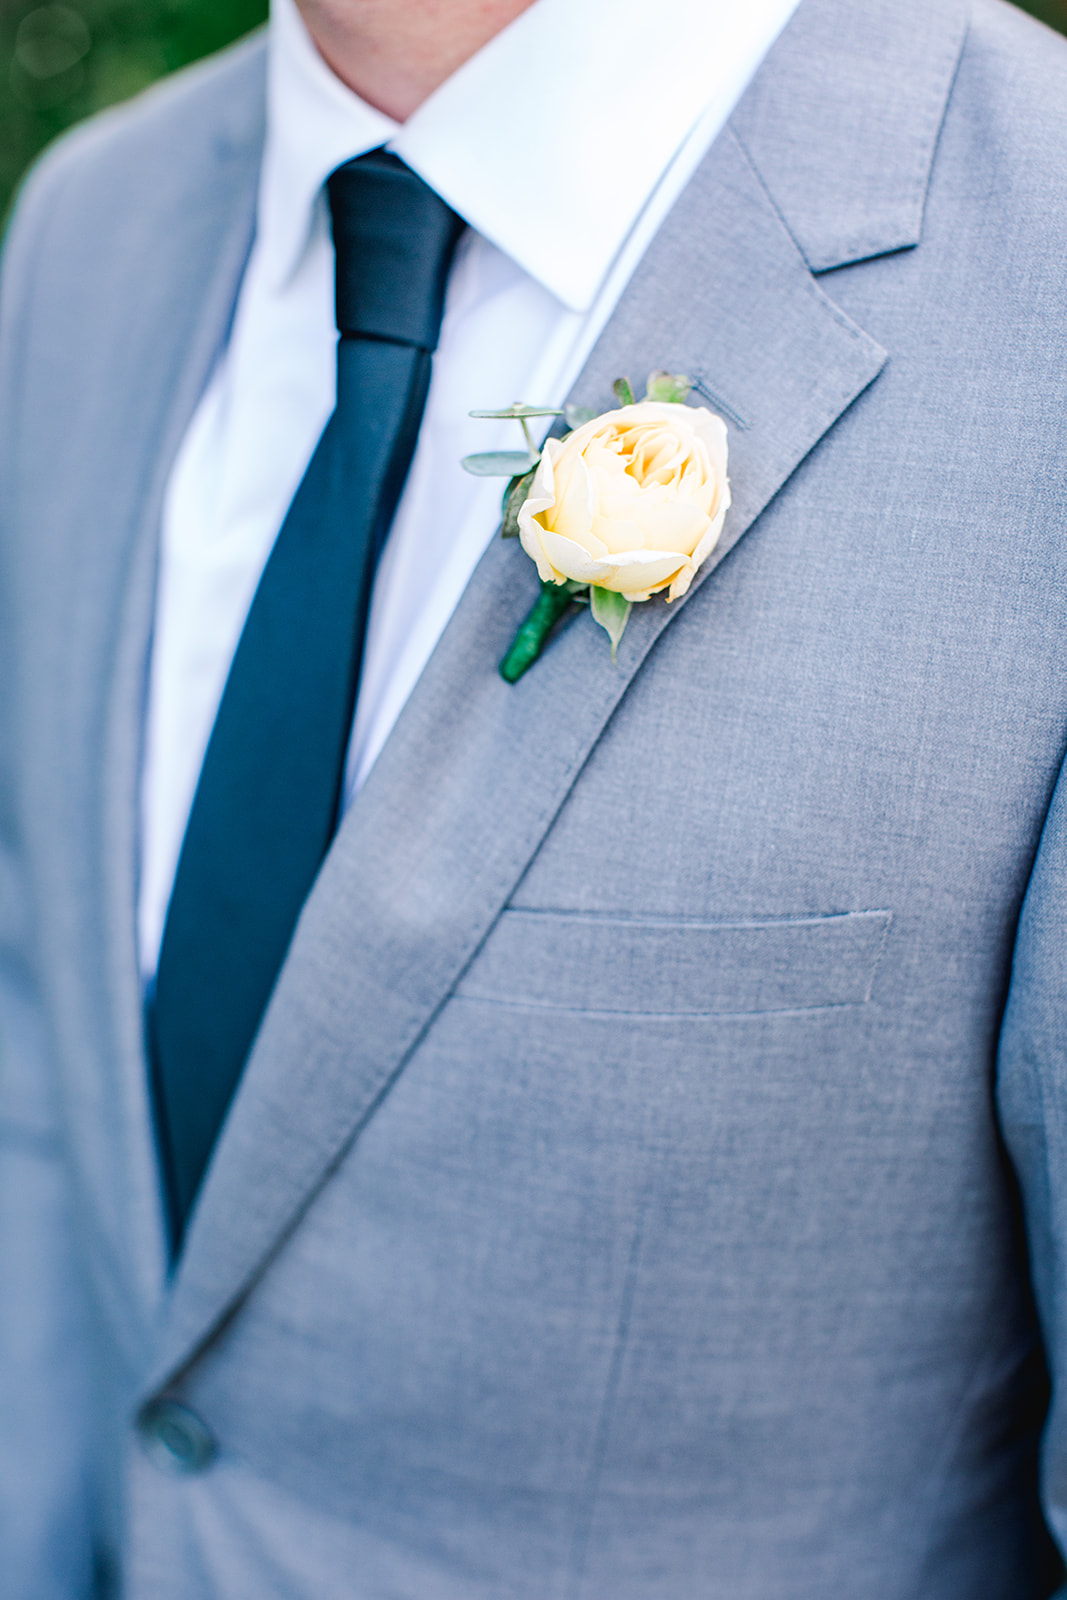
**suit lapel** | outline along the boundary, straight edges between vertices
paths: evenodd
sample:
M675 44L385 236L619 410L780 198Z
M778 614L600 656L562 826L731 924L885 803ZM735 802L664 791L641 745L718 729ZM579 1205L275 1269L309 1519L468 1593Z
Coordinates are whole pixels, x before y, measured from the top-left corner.
M164 1281L166 1258L145 1063L135 921L143 717L162 499L171 464L227 331L251 238L263 127L261 62L253 45L244 70L247 77L207 155L208 170L190 160L187 189L156 216L148 206L137 221L144 237L128 243L124 257L138 273L129 301L143 310L158 339L150 353L131 345L129 382L121 388L130 412L115 419L126 448L117 453L121 462L151 461L151 477L126 498L138 507L138 515L119 529L109 550L92 552L98 569L106 562L113 573L104 645L109 655L95 670L72 656L72 671L107 684L98 772L87 775L87 784L103 786L94 851L98 853L102 896L89 958L104 990L111 1035L103 1044L101 1069L108 1081L90 1085L87 1092L110 1110L74 1117L72 1137L105 1248L110 1290L140 1309L158 1304ZM123 500L112 479L100 485L100 511L82 501L80 513L107 529L110 505ZM143 374L150 370L156 388L146 391ZM87 1087L78 1081L72 1091L84 1095Z
M665 365L699 376L736 418L731 434L734 504L719 548L684 601L636 606L615 668L600 632L584 614L568 624L533 670L514 688L502 683L496 666L536 591L536 576L517 542L493 541L362 793L349 814L307 904L191 1223L154 1378L160 1383L191 1356L258 1272L389 1089L513 891L629 683L673 615L694 596L817 441L878 373L885 354L820 291L743 149L729 131L717 144L641 266L573 392L577 402L610 405L612 379Z
M866 0L848 5L839 0L803 0L733 117L731 125L753 157L765 184L812 272L821 272L914 245L919 241L934 152L966 33L969 7L965 0Z

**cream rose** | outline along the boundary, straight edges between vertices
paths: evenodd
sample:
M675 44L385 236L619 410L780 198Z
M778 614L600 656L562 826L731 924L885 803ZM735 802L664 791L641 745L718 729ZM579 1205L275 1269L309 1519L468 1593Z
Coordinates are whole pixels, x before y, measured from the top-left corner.
M518 515L521 542L543 581L587 583L620 593L628 601L642 601L668 587L670 600L682 596L719 539L730 500L727 476L727 430L722 420L707 410L674 403L646 401L602 414L560 440L548 439L528 496Z

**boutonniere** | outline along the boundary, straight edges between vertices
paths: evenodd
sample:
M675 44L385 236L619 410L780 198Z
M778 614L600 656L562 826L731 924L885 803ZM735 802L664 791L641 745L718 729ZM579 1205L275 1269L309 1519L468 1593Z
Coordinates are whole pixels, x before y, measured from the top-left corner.
M463 467L478 476L508 476L503 501L503 537L517 537L537 567L542 591L500 666L501 675L512 684L539 658L553 627L575 602L588 603L594 619L608 634L613 661L633 606L665 590L668 602L683 595L719 539L729 502L726 424L713 412L685 404L691 385L685 377L659 372L651 374L644 400L636 403L629 380L621 379L614 386L619 407L599 415L571 406L564 412L519 403L500 411L472 411L472 417L515 420L522 426L527 448L521 452L489 452L464 458ZM561 438L549 437L540 451L532 443L529 419L564 415L569 428Z

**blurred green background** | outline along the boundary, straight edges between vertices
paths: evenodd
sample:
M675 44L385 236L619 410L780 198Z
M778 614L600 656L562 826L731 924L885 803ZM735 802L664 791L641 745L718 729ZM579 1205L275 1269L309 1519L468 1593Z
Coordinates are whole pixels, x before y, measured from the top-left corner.
M0 0L0 214L5 210L12 191L24 169L44 145L70 125L97 110L136 93L157 78L223 46L265 21L269 0L63 0L43 5L37 0Z
M42 5L35 0L0 0L0 215L4 210L21 173L42 147L71 124L108 104L129 97L158 77L222 46L260 24L266 17L267 0L64 0ZM1025 8L1067 34L1067 0L1029 0Z

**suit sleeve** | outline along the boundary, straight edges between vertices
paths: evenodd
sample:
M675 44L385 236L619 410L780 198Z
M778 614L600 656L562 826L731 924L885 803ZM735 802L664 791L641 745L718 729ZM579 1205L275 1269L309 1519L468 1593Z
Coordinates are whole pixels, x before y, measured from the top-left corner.
M1019 1180L1024 1210L1032 1277L1052 1381L1052 1399L1042 1453L1042 1493L1045 1515L1062 1553L1067 1551L1067 766L1061 773L1048 815L1020 919L998 1061L997 1100L1004 1137Z
M0 289L0 687L0 760L0 1575L4 1600L82 1600L93 1592L89 1465L90 1386L88 1352L88 1297L82 1285L72 1204L35 943L32 884L21 843L18 708L19 661L9 568L15 531L9 498L18 423L21 330L28 314L34 262L52 201L56 165L48 162L19 205L5 248Z

